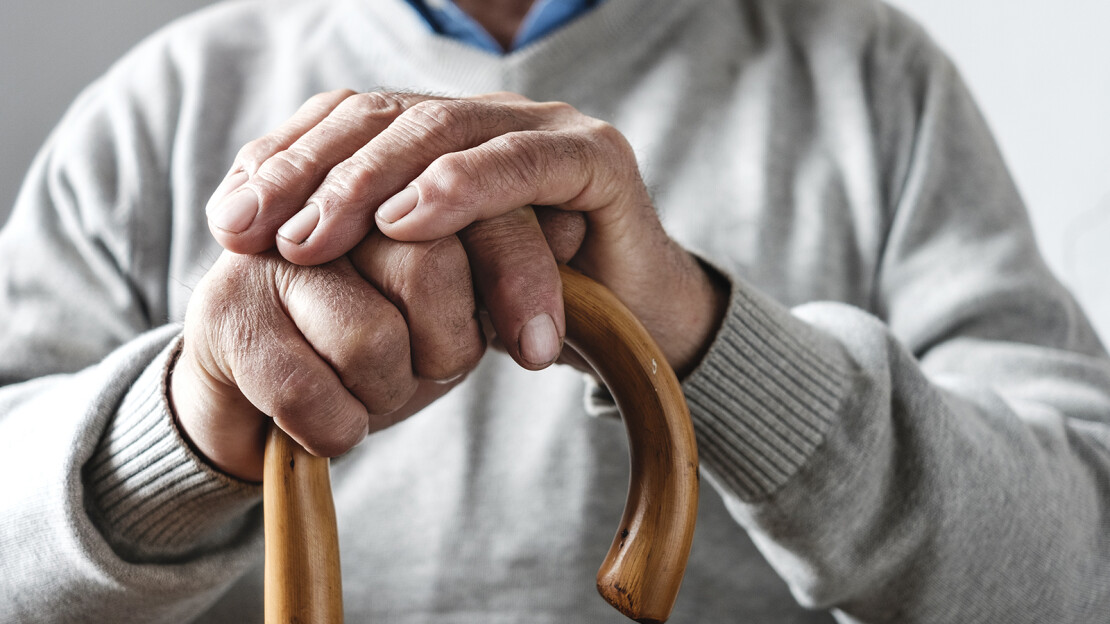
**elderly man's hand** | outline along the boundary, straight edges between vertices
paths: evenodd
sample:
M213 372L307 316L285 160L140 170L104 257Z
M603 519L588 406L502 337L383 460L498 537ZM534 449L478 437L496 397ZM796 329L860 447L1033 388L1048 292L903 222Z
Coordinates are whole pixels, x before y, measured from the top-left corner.
M213 234L229 250L252 254L276 246L281 255L297 264L316 264L338 258L376 227L395 241L427 241L458 233L469 253L477 289L507 350L519 363L535 368L552 360L565 329L554 259L528 206L556 208L546 215L585 216L585 238L548 236L548 242L582 271L608 286L640 317L681 375L698 362L722 316L726 290L689 254L667 236L655 214L630 146L616 129L560 103L537 103L509 93L456 99L407 94L334 92L315 97L281 128L245 147L208 209Z
M477 320L467 256L453 235L427 243L397 243L375 232L345 257L320 266L306 267L290 264L273 252L257 255L223 254L195 290L187 312L182 351L170 378L170 396L180 427L196 449L221 470L247 480L260 480L267 415L312 453L332 457L349 450L370 432L382 429L414 413L449 390L481 360L486 344Z

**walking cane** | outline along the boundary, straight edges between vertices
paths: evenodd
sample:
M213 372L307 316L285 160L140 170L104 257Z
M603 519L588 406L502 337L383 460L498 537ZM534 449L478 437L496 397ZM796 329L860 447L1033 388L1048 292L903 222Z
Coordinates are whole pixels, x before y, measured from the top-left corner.
M612 392L626 426L631 466L628 496L619 528L597 575L597 588L602 597L627 617L642 623L663 623L671 612L685 570L696 519L698 488L698 461L693 431L679 383L658 346L637 319L604 287L570 268L560 267L567 322L567 341L594 369ZM326 460L310 455L278 428L272 426L266 449L264 476L265 550L265 621L269 624L329 624L343 622L337 529Z

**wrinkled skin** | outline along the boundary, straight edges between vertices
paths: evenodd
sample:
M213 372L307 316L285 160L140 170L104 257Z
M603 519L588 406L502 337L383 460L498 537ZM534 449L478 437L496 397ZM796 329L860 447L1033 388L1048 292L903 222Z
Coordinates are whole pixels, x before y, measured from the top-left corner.
M487 344L475 312L484 310L501 346L523 367L539 370L558 360L565 329L557 262L568 262L610 288L642 320L680 376L701 358L722 317L727 287L665 233L657 217L628 142L613 127L561 103L538 103L510 93L455 99L412 94L336 91L315 96L281 127L245 146L208 205L210 230L227 251L197 288L187 314L183 351L171 379L171 396L181 426L195 446L220 469L251 480L261 473L262 436L268 416L313 453L332 457L355 446L364 436L411 415L446 392L479 361Z

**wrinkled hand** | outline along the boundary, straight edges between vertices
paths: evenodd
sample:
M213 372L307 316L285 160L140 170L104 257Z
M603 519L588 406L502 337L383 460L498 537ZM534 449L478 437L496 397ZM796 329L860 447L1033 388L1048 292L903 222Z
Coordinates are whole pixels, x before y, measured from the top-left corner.
M226 248L241 253L256 253L276 245L282 256L297 264L325 263L343 255L375 227L397 241L431 241L457 232L469 253L477 289L506 348L517 361L534 368L556 350L565 331L557 273L549 246L569 258L572 265L609 287L644 322L680 376L697 364L723 315L725 290L697 260L668 237L656 216L629 143L613 127L560 103L537 103L509 93L451 100L420 95L339 91L316 96L282 127L245 147L208 208L212 233ZM561 222L554 230L574 229L567 217L585 215L585 238L545 236L526 211L528 206L554 207L547 217Z
M376 232L345 257L317 267L293 266L274 253L241 255L225 252L196 288L187 312L182 352L171 375L170 396L178 422L191 443L219 469L244 479L260 481L267 416L313 454L331 457L347 452L370 432L382 429L416 412L452 388L481 359L486 343L478 323L467 257L458 239L452 236L427 243L397 243Z

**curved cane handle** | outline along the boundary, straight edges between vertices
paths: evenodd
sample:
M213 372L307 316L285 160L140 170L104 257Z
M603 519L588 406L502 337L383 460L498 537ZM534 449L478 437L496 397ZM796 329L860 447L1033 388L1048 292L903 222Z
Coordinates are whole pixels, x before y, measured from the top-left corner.
M560 267L567 320L567 341L595 370L611 390L627 427L631 467L629 492L620 526L597 576L599 594L622 613L639 622L664 622L670 614L684 573L695 526L698 491L698 462L693 430L679 383L662 353L643 326L606 288L570 268ZM266 622L270 624L300 622L342 622L338 544L326 461L310 455L274 426L267 444L264 489L266 528Z
M682 581L694 531L698 502L698 461L693 429L679 382L660 349L640 322L608 289L572 269L561 267L567 323L567 343L586 359L610 389L627 428L631 468L628 497L618 532L598 573L597 586L602 596L623 614L639 622L663 622L669 616Z

